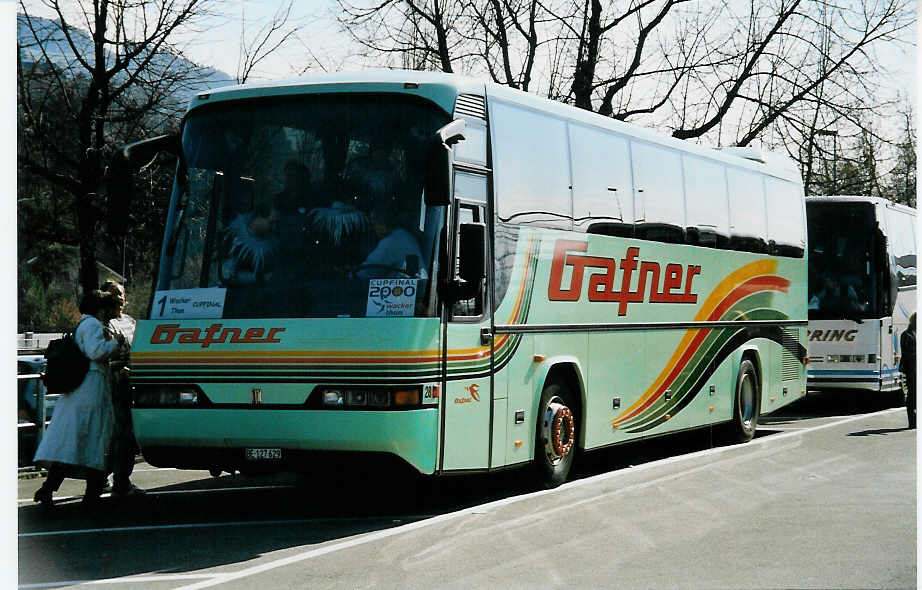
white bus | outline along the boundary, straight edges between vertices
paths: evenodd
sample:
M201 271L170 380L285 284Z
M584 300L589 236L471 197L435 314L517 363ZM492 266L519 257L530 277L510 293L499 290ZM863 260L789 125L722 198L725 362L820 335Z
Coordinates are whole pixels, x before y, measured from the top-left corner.
M855 389L879 392L901 392L903 377L898 370L900 354L900 336L916 306L916 271L915 210L880 198L853 196L807 197L809 256L808 349L809 353L808 386L819 389Z
M803 190L797 167L752 150L710 150L511 89L445 75L398 71L338 75L210 91L195 98L183 122L181 141L167 138L181 153L150 316L140 321L131 353L135 432L145 457L153 465L213 469L262 465L316 467L319 455L398 459L424 475L487 471L532 463L549 486L564 481L577 449L595 449L694 428L724 426L736 441L753 438L759 417L806 394L806 234ZM390 263L377 256L386 241L410 246ZM389 213L390 233L377 231L382 207Z

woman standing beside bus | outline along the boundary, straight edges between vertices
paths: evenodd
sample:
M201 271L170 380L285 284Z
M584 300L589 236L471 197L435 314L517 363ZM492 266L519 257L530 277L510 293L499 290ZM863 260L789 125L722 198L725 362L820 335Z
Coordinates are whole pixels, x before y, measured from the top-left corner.
M81 384L72 392L62 396L57 403L51 422L35 454L35 463L49 469L46 480L33 499L45 506L53 505L53 495L66 477L87 480L83 504L92 504L99 500L106 480L106 457L113 430L113 413L109 384L107 359L117 351L120 345L120 339L105 339L103 326L116 316L120 303L115 295L96 290L85 296L81 304L82 317L74 335L78 347L90 360L89 369Z

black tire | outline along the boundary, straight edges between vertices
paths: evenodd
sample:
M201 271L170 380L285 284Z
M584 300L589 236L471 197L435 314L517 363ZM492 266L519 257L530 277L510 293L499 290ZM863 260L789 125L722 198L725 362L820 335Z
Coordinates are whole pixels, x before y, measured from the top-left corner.
M750 441L754 436L757 428L761 401L761 394L758 374L752 361L748 359L743 359L740 364L735 390L733 416L727 431L729 443L741 443Z
M545 385L539 402L536 423L535 452L534 465L538 479L542 486L548 489L556 487L565 482L572 466L577 445L576 438L579 417L574 410L573 394L563 385L555 383Z

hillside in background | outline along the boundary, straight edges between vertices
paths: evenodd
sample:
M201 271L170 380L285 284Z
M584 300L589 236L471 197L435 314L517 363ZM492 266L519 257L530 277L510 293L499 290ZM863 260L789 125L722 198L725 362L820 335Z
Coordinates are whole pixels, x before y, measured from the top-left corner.
M27 19L22 13L17 18L18 56L23 68L27 68L46 59L59 68L70 69L77 59L63 32L58 21L32 16ZM173 97L172 103L174 107L182 110L196 92L237 83L233 76L218 70L196 64L179 55L168 52L164 52L155 56L151 71L161 71L173 69L180 71L195 71L196 75L182 92ZM92 41L88 33L80 29L72 28L70 32L71 39L81 55L93 56ZM110 54L106 59L113 59Z
M69 42L57 21L20 14L17 19L18 85L17 158L18 331L58 331L71 329L79 315L76 304L79 298L83 246L87 235L91 236L99 282L111 277L125 282L129 292L129 312L136 315L145 313L154 269L157 260L175 162L166 156L146 168L129 194L111 189L102 175L97 176L96 185L81 181L82 154L91 154L79 133L79 122L91 83L89 71L93 64L93 39L85 30L69 29ZM129 81L128 88L108 107L99 164L93 167L104 175L117 146L174 130L189 101L197 92L236 83L229 74L193 63L177 53L164 51L138 55L139 67L130 68L138 77L129 79L124 71L117 73L109 85L114 89ZM115 54L105 54L109 68L115 64ZM80 64L78 57L91 60Z

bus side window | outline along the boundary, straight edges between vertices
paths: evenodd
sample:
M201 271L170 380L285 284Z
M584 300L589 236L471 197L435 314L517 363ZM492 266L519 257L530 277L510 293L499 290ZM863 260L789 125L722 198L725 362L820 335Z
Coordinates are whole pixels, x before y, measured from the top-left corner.
M759 253L768 253L768 245L766 238L766 216L763 178L760 174L739 168L727 167L727 182L729 198L730 232L730 249Z
M572 230L572 201L571 197L567 126L563 119L515 105L497 101L493 103L494 137L493 145L494 189L498 219L505 223L566 230Z
M773 247L773 254L783 256L802 257L806 244L806 233L801 209L803 202L799 186L792 182L770 177L765 178L766 190L767 226L767 236Z
M701 246L715 248L727 248L730 234L729 227L729 215L725 166L721 164L692 156L683 155L686 207L686 243Z
M633 237L634 206L628 140L616 134L576 124L569 124L571 162L573 181L573 204L574 230L594 234L624 237Z
M455 279L459 279L459 237L461 224L475 222L486 222L487 182L486 175L459 170L454 172L454 193L457 200L456 218L454 228L454 259L453 270ZM485 280L479 292L472 298L458 301L453 304L452 311L452 317L480 317L483 313L483 307L486 284Z
M914 217L901 211L888 208L887 215L889 240L891 244L892 255L895 263L895 269L899 287L911 286L916 284L917 258L915 247L915 240L913 231Z
M478 204L459 201L454 232L454 249L455 253L454 268L454 278L459 279L459 246L460 224L485 221L485 206ZM482 282L479 292L472 298L455 301L452 307L452 318L467 317L480 317L483 313L483 304L485 297L486 280Z
M631 155L634 185L635 208L635 221L634 233L636 238L671 243L685 243L685 213L684 192L682 184L682 163L680 153L675 150L642 142L631 141Z

